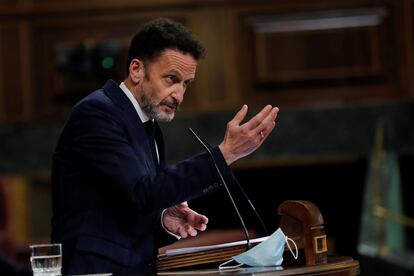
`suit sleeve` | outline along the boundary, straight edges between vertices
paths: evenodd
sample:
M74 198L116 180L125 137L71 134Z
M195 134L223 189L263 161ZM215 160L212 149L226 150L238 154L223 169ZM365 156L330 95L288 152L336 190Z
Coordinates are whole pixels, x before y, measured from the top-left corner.
M87 101L75 107L64 131L62 138L67 148L59 148L64 156L65 151L75 155L72 159L80 161L78 165L88 169L91 173L99 176L104 181L103 185L110 185L111 189L122 191L127 199L133 201L139 211L143 213L149 213L167 208L175 204L200 196L217 188L221 183L211 158L207 153L199 154L167 168L156 174L148 168L148 158L143 148L147 145L141 144L132 146L133 143L137 143L127 130L127 123L120 113L114 108L99 101ZM214 147L212 152L226 181L231 182L231 172L224 159L218 147Z

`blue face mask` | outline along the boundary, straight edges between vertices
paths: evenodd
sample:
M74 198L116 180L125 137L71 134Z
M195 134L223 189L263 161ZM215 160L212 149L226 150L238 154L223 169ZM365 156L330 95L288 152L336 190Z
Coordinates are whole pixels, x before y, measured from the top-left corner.
M219 268L222 269L235 268L244 265L242 264L255 267L260 266L280 266L283 261L283 254L285 246L285 243L287 243L289 249L296 260L298 257L298 250L295 242L291 239L284 235L283 231L280 228L276 231L264 241L245 252L234 257L230 260L220 265ZM296 250L296 254L294 254L289 243L289 239L294 245ZM233 266L228 266L227 264L234 260L240 264Z

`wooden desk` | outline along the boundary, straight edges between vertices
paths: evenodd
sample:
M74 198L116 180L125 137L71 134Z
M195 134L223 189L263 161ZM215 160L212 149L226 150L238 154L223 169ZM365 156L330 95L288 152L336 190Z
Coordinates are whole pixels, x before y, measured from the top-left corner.
M296 275L305 275L344 276L359 275L360 271L359 262L349 257L328 257L328 263L319 265L295 267L296 266L282 267L262 267L242 268L230 270L205 269L197 270L164 271L156 274L162 276L185 275L198 275L202 274L209 275L254 275L259 274L264 276L269 275L275 276Z

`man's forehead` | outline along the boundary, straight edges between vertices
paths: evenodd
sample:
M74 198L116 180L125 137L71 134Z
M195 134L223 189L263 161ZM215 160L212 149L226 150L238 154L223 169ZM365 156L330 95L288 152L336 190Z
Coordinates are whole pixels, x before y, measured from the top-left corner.
M155 62L158 62L162 66L164 70L183 74L188 75L194 75L196 70L197 65L197 61L189 54L184 54L178 51L170 49L168 49L161 53L161 54Z

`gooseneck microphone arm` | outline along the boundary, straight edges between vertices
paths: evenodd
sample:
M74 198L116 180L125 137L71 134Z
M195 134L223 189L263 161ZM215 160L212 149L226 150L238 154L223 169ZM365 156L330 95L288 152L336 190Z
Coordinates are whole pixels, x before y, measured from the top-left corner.
M263 220L257 211L252 202L245 191L242 187L241 185L233 173L233 178L236 183L241 191L246 200L249 204L255 214L261 225L265 233L265 235L269 235L268 229L267 229L266 225L265 225Z
M258 212L257 211L255 207L245 191L234 174L232 170L231 172L233 177L233 179L239 188L243 195L245 199L249 204L249 205L253 211L256 217L260 223L264 231L265 235L269 235L269 232L262 218ZM200 137L198 135L198 139L200 139L204 144L204 145L210 149L212 148L210 144L206 141Z
M233 206L242 225L245 235L247 244L246 245L248 251L251 247L251 246L248 232L243 219L232 196L231 193L223 176L211 151L199 137L191 128L188 128L189 131L197 141L205 150L209 155L212 160L216 170L218 174L223 185L224 186Z

